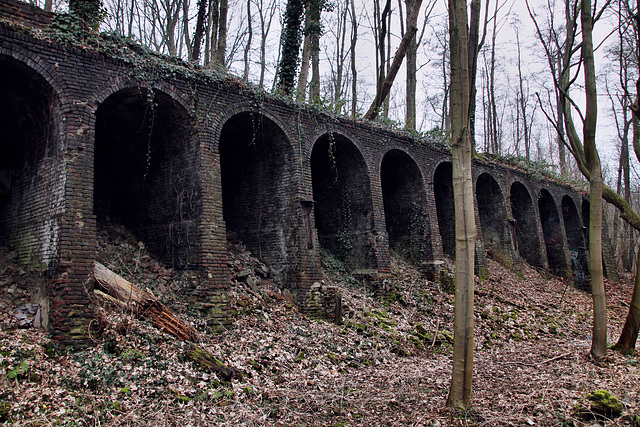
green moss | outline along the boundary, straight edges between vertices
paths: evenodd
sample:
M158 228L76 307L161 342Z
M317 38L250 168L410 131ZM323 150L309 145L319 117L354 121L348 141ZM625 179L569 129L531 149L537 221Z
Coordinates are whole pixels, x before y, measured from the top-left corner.
M252 359L249 359L248 362L251 367L257 371L261 371L262 370L262 366L256 361Z
M615 396L608 391L600 389L590 393L587 395L587 399L591 402L591 410L597 412L605 414L609 416L617 417L623 410L623 406Z
M478 271L478 275L477 275L480 280L485 281L489 278L489 271L486 266L485 268L483 265L483 267L479 267Z
M0 422L8 422L11 408L11 404L8 402L0 402Z
M140 360L144 358L144 354L137 350L133 348L128 348L123 351L121 355L121 358L126 361L136 360Z
M30 367L29 363L25 360L24 360L20 362L20 363L17 367L7 373L7 378L11 380L19 378L22 378L27 377L26 376L29 371Z
M327 353L327 356L330 361L334 364L339 364L341 361L340 357L332 353Z

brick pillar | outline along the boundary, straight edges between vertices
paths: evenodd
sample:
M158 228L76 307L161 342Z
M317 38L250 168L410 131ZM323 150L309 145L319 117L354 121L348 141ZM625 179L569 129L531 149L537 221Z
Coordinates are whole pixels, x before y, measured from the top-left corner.
M65 345L84 345L89 343L89 323L94 317L94 308L84 285L89 280L96 253L96 221L92 211L93 193L93 144L95 132L95 118L88 108L77 107L78 103L66 102L62 110L60 152L59 160L62 164L65 177L64 196L64 210L59 219L60 234L58 252L58 266L47 286L50 300L49 328L54 338Z

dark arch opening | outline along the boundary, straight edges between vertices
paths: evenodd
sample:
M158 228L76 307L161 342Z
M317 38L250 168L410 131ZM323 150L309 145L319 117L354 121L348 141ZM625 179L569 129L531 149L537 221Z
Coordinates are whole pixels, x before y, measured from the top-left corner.
M567 274L568 267L566 261L565 249L560 221L557 207L553 198L546 189L541 190L538 202L540 217L547 254L549 269L553 275Z
M293 216L291 201L295 195L296 182L292 148L287 137L277 124L265 116L248 112L233 115L224 125L221 132L219 147L222 179L223 214L226 225L228 237L240 239L249 249L271 267L275 280L285 281L288 240L288 222Z
M118 221L127 227L158 257L177 268L186 268L195 262L196 252L192 249L198 245L198 235L195 222L201 215L202 205L199 172L198 149L193 137L194 133L191 119L183 107L165 93L138 88L129 88L117 92L108 97L99 107L96 114L95 172L94 187L94 211L100 227L103 221Z
M311 153L311 165L313 192L315 204L315 219L318 236L321 247L329 251L353 269L375 268L375 256L373 247L372 218L372 201L367 168L363 157L354 144L342 135L332 133L321 136L316 142Z
M422 262L432 259L431 236L430 226L426 203L426 194L421 173L417 165L409 155L400 150L391 150L384 155L381 166L381 181L386 227L391 248L416 266L420 266Z
M480 218L480 225L482 232L482 240L490 257L504 265L513 265L513 245L511 242L511 226L504 201L504 197L497 181L489 173L483 173L478 178L476 185L476 198L478 205L478 215Z
M584 238L584 234L577 208L570 196L566 195L562 199L561 206L567 241L573 274L574 285L579 288L585 288L587 278L589 274Z
M59 148L59 118L60 104L51 87L42 76L23 63L7 56L0 56L0 163L0 246L7 246L15 249L21 262L38 268L55 269L59 233L58 218L64 211L64 175Z
M443 249L443 253L451 258L455 258L455 217L452 178L452 166L451 162L442 162L436 169L434 175L434 191L439 229L442 241Z
M512 214L515 221L515 232L518 251L521 257L528 263L533 266L541 268L544 267L544 262L541 249L542 245L540 241L537 226L537 220L533 203L530 193L522 183L518 182L514 182L511 187L511 191L510 198L512 210Z
M561 205L565 230L567 237L567 241L570 250L577 250L584 251L585 247L584 243L583 232L580 219L576 205L568 195L563 196Z

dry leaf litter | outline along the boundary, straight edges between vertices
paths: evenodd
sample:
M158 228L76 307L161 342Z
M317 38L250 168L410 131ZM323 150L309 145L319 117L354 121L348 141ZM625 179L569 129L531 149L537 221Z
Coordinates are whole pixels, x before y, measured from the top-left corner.
M336 260L326 255L325 283L339 286L345 308L342 325L304 317L290 300L290 296L269 279L269 269L236 240L229 242L229 267L233 276L229 300L237 313L231 329L217 335L181 301L182 290L195 278L162 265L120 224L108 224L99 231L100 262L153 294L201 332L201 345L229 366L242 370L244 379L225 382L194 364L184 355L187 344L165 334L123 309L95 299L98 316L92 328L94 345L79 351L62 351L38 328L19 328L14 315L15 308L30 301L30 293L41 278L18 267L15 252L0 248L0 280L3 290L0 306L0 422L20 426L70 425L79 426L139 425L222 426L521 426L640 425L640 363L636 355L627 356L611 351L599 362L589 358L592 308L591 296L558 279L545 276L524 265L513 272L490 260L488 280L477 280L473 409L465 413L446 408L452 353L453 296L450 289L452 266L438 283L429 280L395 256L392 264L391 292L379 301L369 286L347 275ZM632 284L629 277L622 283L606 282L610 341L616 340L628 308ZM624 408L620 417L592 412L586 395L601 388L617 396Z

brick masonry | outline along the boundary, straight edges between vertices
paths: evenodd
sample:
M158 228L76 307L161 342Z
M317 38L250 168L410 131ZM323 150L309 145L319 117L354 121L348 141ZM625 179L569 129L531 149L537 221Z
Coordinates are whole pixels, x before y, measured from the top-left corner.
M383 279L390 271L389 250L396 250L428 273L435 275L445 256L453 255L454 237L450 153L436 144L417 143L408 136L345 118L336 118L256 92L236 80L218 82L178 73L169 78L138 79L132 65L93 51L40 40L6 21L0 27L0 120L6 137L0 138L0 244L15 247L24 263L50 277L47 291L49 330L64 344L85 338L93 312L85 287L96 252L96 231L102 221L118 219L130 228L160 259L194 279L184 298L214 322L225 326L229 319L226 291L230 280L226 262L226 238L239 238L272 268L275 278L309 314L334 317L341 300L335 289L321 284L321 249L331 251L356 274ZM558 274L571 274L570 250L585 250L584 195L569 187L488 162L475 161L473 174L477 192L476 221L478 225L477 264L482 269L487 255L513 267L523 260ZM12 0L0 4L1 16L42 28L51 20L50 15Z

